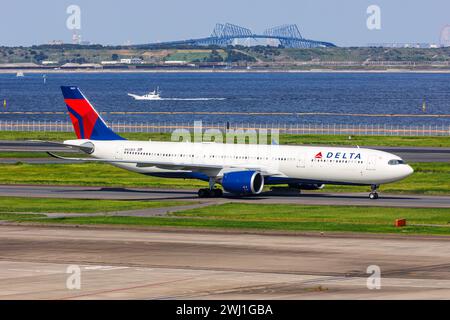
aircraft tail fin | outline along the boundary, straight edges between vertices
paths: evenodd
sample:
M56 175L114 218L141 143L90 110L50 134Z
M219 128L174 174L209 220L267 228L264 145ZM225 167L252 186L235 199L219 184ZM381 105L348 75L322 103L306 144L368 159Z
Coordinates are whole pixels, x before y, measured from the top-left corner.
M68 86L61 86L62 93L69 112L70 117L76 134L78 139L105 140L126 140L117 134L109 127L108 127L104 121L88 100L79 89L78 87Z

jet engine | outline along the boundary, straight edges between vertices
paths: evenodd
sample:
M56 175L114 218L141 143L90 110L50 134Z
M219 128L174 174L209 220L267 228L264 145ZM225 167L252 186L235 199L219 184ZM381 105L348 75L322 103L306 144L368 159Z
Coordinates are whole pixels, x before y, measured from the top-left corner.
M253 171L237 171L233 172L229 172L224 174L221 183L224 189L228 192L240 195L257 194L261 193L263 189L264 185L264 179L260 172Z

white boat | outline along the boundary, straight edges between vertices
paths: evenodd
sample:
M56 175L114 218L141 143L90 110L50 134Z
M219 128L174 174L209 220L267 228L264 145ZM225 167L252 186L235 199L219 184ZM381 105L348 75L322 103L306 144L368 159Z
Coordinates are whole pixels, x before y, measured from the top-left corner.
M127 94L132 97L136 100L160 100L161 98L160 96L161 92L159 89L159 87L157 87L156 90L150 92L144 95L138 95L130 93Z
M22 71L18 71L20 72L17 72L16 77L24 77L24 73Z

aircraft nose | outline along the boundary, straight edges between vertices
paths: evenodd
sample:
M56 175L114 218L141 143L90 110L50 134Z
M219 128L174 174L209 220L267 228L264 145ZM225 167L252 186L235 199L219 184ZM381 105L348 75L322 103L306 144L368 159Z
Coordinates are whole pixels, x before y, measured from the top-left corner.
M398 168L397 175L398 179L403 179L411 175L414 171L412 167L408 165L401 165L403 166L398 166L402 168Z
M414 171L414 170L410 165L406 165L405 167L406 175L404 176L408 176L411 175Z

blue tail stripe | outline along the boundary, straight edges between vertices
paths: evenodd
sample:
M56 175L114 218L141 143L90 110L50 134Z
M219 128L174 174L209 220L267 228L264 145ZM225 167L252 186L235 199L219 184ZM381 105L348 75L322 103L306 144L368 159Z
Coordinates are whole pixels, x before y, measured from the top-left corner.
M77 118L79 126L80 131L81 139L84 139L84 131L83 120L82 118L77 112L67 105L68 110L71 114Z
M94 126L94 128L91 135L91 140L126 140L126 139L120 136L113 131L103 123L100 118L98 118Z
M64 99L84 99L83 95L81 93L77 87L65 86L61 86L61 88L63 95Z

